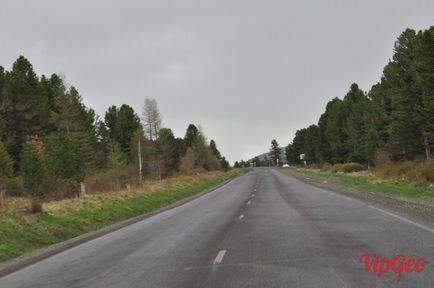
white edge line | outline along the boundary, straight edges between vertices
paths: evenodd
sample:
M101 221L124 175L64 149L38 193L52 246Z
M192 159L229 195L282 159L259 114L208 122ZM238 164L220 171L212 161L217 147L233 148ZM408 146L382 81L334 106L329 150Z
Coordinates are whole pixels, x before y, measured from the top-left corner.
M414 225L429 232L434 233L434 229L432 229L423 225L408 219L395 214L377 207L370 205L368 205L368 207L384 213L390 216L394 217L403 221Z
M222 262L224 255L225 257L226 250L220 250L217 255L213 263L214 265L219 264Z
M373 209L378 211L383 212L383 213L396 218L407 223L414 225L424 230L429 232L434 233L434 229L430 228L426 226L413 221L406 218L393 213L380 208L376 207L372 205L367 205L366 202L362 201L363 200L353 198L349 196L340 194L336 192L328 190L325 188L314 186L316 185L308 184L311 186L323 192L328 194L333 195L339 198L343 198L349 201L355 202L357 203L361 203ZM301 181L297 179L298 181L303 182Z

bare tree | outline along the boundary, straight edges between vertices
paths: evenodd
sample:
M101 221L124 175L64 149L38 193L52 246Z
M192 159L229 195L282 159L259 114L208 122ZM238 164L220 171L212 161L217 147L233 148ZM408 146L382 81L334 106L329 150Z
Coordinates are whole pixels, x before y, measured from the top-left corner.
M160 113L158 109L156 100L153 98L148 98L148 96L145 100L142 113L143 118L142 118L144 129L145 134L149 140L157 140L159 131L161 128L162 122Z

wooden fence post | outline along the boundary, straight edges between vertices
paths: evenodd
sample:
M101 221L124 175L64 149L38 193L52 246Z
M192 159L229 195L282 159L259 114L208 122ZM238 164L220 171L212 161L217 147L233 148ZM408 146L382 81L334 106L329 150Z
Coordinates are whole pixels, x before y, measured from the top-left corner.
M6 192L4 188L2 187L0 187L0 209L4 207L5 205L5 196Z
M85 196L86 192L85 183L81 182L80 185L80 197L81 197Z

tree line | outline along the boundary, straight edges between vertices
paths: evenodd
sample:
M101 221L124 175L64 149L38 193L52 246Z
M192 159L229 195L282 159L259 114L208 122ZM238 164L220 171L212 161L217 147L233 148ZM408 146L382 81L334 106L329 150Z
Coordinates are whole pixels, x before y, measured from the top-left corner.
M190 173L194 171L217 170L228 170L229 164L218 150L214 140L208 142L200 128L192 124L189 125L183 138L176 138L170 128L162 127L162 119L155 99L146 97L141 117L128 105L112 106L106 111L103 119L98 116L93 109L86 107L79 92L75 87L66 85L64 80L57 74L37 76L30 62L25 57L19 56L9 72L0 66L0 186L0 190L6 189L8 193L18 195L26 192L36 198L41 199L48 196L63 197L74 195L79 191L78 185L85 177L100 174L107 174L120 185L130 182L132 178L139 179L150 178L159 179L179 173Z
M406 29L397 39L394 45L394 52L393 57L385 67L380 81L367 92L361 90L357 84L352 84L348 92L343 99L335 98L327 103L325 111L320 117L318 123L296 131L295 136L290 144L286 148L287 159L290 164L297 165L305 161L309 164L355 162L367 165L374 162L375 157L380 153L387 155L391 160L404 161L420 158L431 159L434 148L434 26L426 30L417 32L411 29ZM304 160L300 159L300 154L304 154Z

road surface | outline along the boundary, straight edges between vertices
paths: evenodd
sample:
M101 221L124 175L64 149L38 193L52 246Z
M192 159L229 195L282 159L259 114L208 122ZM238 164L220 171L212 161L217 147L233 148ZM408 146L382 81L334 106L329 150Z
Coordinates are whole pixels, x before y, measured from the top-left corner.
M415 222L357 200L323 189L312 186L274 169L257 168L222 187L204 196L180 206L53 256L0 279L0 288L15 287L177 287L367 287L434 287L434 231L432 227ZM399 285L394 271L387 272L379 279L374 272L364 272L364 264L359 263L359 257L363 252L373 253L390 259L399 252L415 258L425 257L429 262L421 273L403 273Z

